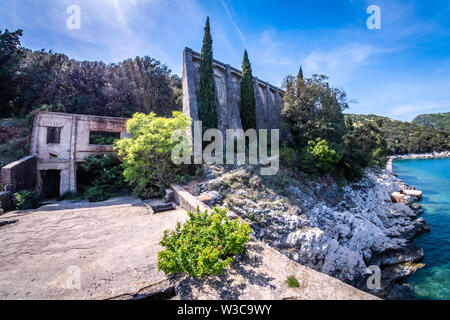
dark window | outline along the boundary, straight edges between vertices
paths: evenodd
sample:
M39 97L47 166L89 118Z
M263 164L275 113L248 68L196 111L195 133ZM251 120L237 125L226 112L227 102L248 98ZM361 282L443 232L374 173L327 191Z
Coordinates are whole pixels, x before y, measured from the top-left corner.
M110 132L90 131L89 143L93 145L110 145L114 144L115 141L120 139L120 132Z
M61 133L61 129L63 128L57 127L47 127L47 144L58 144L60 143Z

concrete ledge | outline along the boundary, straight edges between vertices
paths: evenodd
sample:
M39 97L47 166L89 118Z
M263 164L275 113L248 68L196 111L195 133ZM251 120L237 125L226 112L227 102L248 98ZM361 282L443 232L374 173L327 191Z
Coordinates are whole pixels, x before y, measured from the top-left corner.
M194 211L198 208L202 211L211 210L211 208L206 205L180 186L173 184L171 186L175 193L175 199L176 203L188 211Z
M36 156L31 155L14 162L7 165L2 168L2 185L8 189L4 191L10 191L13 193L21 190L35 188L36 177L37 163Z
M185 277L176 286L176 291L181 300L380 300L380 299L344 283L337 279L304 266L290 259L276 250L261 242L251 242L246 245L246 253L235 260L231 267L219 276L209 277L202 279ZM287 279L293 275L299 283L298 288L290 288L287 283Z

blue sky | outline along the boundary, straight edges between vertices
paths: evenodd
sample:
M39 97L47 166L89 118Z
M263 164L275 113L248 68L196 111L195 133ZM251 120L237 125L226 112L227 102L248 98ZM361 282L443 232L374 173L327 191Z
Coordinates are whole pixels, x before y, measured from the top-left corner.
M252 64L254 75L278 86L287 74L296 74L301 64L307 77L316 72L328 75L332 84L345 90L353 102L348 112L385 115L400 120L411 120L417 113L450 112L450 2L438 0L410 1L396 0L301 0L295 1L239 0L0 0L0 29L24 29L23 45L33 49L51 49L77 59L115 62L140 55L149 55L165 63L177 74L181 75L183 47L188 47L200 51L206 15L211 17L215 58L240 68L244 48L248 50ZM67 7L75 4L81 8L81 30L70 30L66 27ZM368 5L378 5L381 10L381 30L369 30L365 24L369 16L366 12Z

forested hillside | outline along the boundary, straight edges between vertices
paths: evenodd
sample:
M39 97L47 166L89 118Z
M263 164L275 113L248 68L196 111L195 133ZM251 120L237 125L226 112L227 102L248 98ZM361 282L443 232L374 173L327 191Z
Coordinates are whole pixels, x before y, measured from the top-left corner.
M349 114L345 116L351 118L354 123L360 123L361 125L365 125L369 123L378 123L382 124L381 129L387 141L390 155L391 154L426 153L436 151L443 151L450 150L450 133L421 125L413 123L399 121L384 117L373 115L359 115Z
M0 31L0 118L17 117L25 117L32 111L39 108L45 110L72 113L112 116L130 117L136 112L142 112L147 113L154 112L161 116L170 116L173 110L181 110L182 94L180 77L171 74L167 66L148 56L129 59L119 63L107 64L100 62L76 61L63 54L55 53L51 51L32 51L23 47L20 40L22 33L21 29L14 32Z
M413 123L445 131L450 132L450 112L446 112L448 113L442 113L426 114L420 115L413 119Z

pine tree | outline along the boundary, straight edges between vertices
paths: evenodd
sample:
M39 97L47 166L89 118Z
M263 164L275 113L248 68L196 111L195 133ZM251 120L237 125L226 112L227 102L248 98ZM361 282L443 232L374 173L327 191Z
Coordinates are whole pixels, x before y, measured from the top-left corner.
M200 77L200 82L198 102L198 112L199 120L202 121L204 131L213 128L217 128L218 124L217 116L216 103L215 86L213 68L213 52L212 48L213 42L210 29L210 21L208 16L206 23L204 34L199 71Z
M254 83L251 66L248 56L247 50L245 50L242 66L241 94L240 112L243 128L245 130L252 129L256 129L256 104L254 88Z

